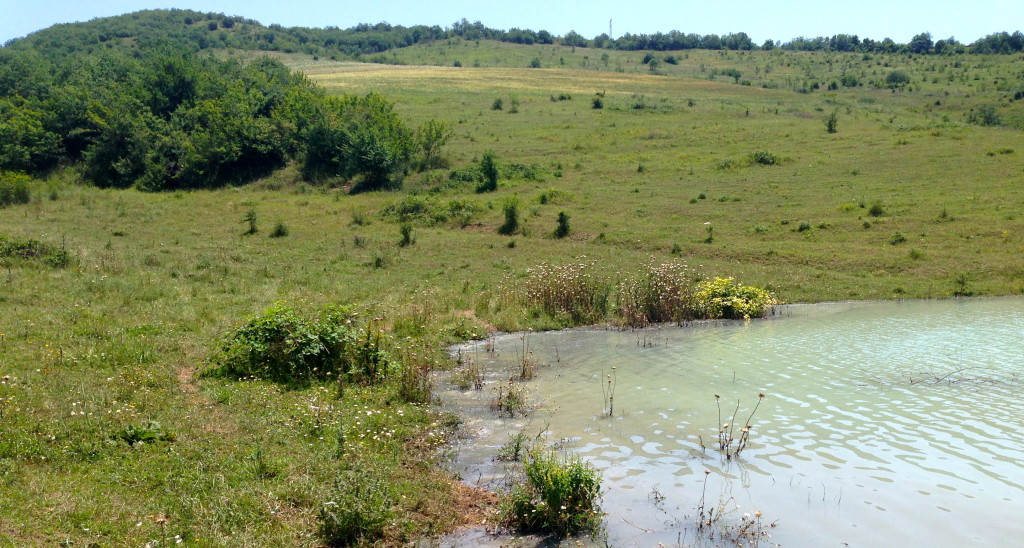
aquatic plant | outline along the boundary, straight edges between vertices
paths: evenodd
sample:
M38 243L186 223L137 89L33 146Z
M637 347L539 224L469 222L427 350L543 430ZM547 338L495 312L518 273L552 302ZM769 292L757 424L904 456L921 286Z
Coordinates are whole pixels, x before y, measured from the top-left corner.
M745 422L742 426L737 423L736 419L740 406L740 401L738 400L730 421L731 422L722 423L721 397L718 393L714 395L718 412L718 424L720 425L717 436L717 447L725 456L727 460L739 455L748 445L750 433L752 429L751 421L765 395L760 392L757 403ZM700 442L703 448L704 446L702 437Z
M490 406L491 410L500 415L507 414L510 418L514 417L517 413L522 416L526 416L528 409L525 388L516 383L514 377L510 376L507 385L499 385L496 390L495 398L491 401Z
M616 367L612 365L611 369L611 373L606 375L606 384L602 382L602 389L605 413L609 417L613 416L614 410L614 393L617 382Z
M601 474L575 455L561 454L549 449L536 448L527 452L523 470L523 478L501 498L501 513L503 521L507 524L527 532L549 533L559 537L595 531L600 527L602 516L599 505Z

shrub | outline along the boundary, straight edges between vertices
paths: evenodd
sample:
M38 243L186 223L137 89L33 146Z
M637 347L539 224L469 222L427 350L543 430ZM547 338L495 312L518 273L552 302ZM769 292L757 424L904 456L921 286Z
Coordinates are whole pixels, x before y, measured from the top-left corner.
M58 248L40 241L31 239L21 239L13 238L0 234L0 258L8 257L30 261L37 261L52 267L65 267L71 264L72 258L69 252L62 247Z
M287 226L283 222L279 222L272 231L269 236L272 238L279 238L287 236L289 233Z
M897 245L906 242L906 238L900 231L896 231L890 239L889 242L892 245Z
M577 262L558 266L545 263L527 270L525 278L516 282L516 287L508 287L511 281L506 281L505 294L528 305L536 305L552 316L565 316L574 324L580 325L594 323L604 318L607 313L610 298L611 286L606 280L593 274L594 262Z
M30 181L30 177L21 172L0 172L0 208L16 204L24 204L30 202L30 194L28 182Z
M634 327L639 327L658 322L681 322L693 316L694 308L694 285L695 273L684 264L677 262L659 264L649 263L642 267L640 273L629 277L618 285L618 310L625 324Z
M886 77L886 82L889 87L894 88L903 86L910 83L910 77L905 72L897 70L892 70Z
M233 377L255 377L288 384L301 384L314 380L323 380L341 375L347 380L353 382L372 383L383 379L393 365L385 349L386 341L384 335L377 326L371 324L359 329L352 327L357 315L350 308L337 306L326 307L315 321L307 320L282 303L277 303L260 314L255 316L226 337L221 349L213 358L218 367L209 373Z
M876 202L872 204L868 211L868 215L872 217L880 217L884 214L884 210L881 203L876 201Z
M541 68L541 62L539 58L538 57L534 57L530 62L529 64L529 68Z
M717 278L698 283L696 290L696 306L703 317L711 319L723 318L732 319L759 317L765 316L773 305L779 303L769 291L752 286L742 286L732 278Z
M837 111L834 110L826 119L826 127L827 133L832 134L837 132L838 118Z
M504 103L503 99L499 97L494 100L491 106L491 110L503 110Z
M505 200L503 207L504 221L498 229L498 234L508 235L513 234L519 230L519 219L518 198L513 196Z
M598 530L602 515L598 505L601 477L599 472L575 456L562 456L550 450L537 449L528 453L524 468L525 482L515 487L502 498L502 513L505 521L526 531L548 533L561 537Z
M477 192L491 192L496 190L498 181L499 173L494 153L490 151L486 151L483 155L480 161L479 171L483 179L477 187Z
M411 246L415 242L413 235L412 226L408 223L402 223L399 228L400 228L400 232L401 238L398 245L401 247Z
M602 98L598 97L594 97L593 99L592 97L592 108L595 109L602 109L604 105L603 102Z
M322 503L319 514L319 528L320 536L329 547L350 546L357 543L371 543L383 536L385 528L392 519L392 507L397 501L388 480L371 471L358 474L354 471L342 471L327 494L328 499Z
M557 226L554 233L555 237L560 239L568 236L570 232L569 217L564 211L558 213Z
M773 153L765 151L758 151L751 154L749 158L751 163L768 166L779 165L782 161L780 157Z

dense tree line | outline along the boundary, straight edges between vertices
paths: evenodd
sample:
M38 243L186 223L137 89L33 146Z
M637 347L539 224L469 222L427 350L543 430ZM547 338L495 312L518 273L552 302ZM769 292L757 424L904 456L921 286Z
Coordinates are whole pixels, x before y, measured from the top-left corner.
M84 52L123 51L136 55L155 46L168 46L195 51L211 49L230 49L300 53L331 58L358 58L424 42L457 38L468 40L495 40L526 45L547 44L627 50L647 50L662 51L695 49L736 50L782 49L805 51L938 54L963 53L1009 54L1024 51L1024 36L1020 31L993 33L967 46L951 37L934 41L929 33L917 34L908 44L900 44L888 38L877 40L844 34L827 37L797 37L783 43L769 40L757 45L745 32L701 35L677 31L649 34L625 34L615 39L603 33L589 40L572 30L562 37L546 31L514 28L507 30L489 28L479 21L458 20L447 28L420 25L407 27L385 23L357 25L347 29L329 26L324 28L285 27L274 24L267 26L243 17L183 10L147 10L120 16L96 19L89 22L57 25L9 42L5 47L18 50L32 50L44 57L53 59Z
M103 187L137 187L154 190L213 187L247 182L268 174L294 160L309 178L353 181L368 189L395 186L414 164L425 167L435 164L448 133L444 125L434 121L417 130L407 127L384 97L373 94L363 97L328 97L307 79L274 60L263 58L244 64L172 48L162 47L132 55L119 52L71 56L55 62L35 52L0 50L0 170L39 174L63 164L79 165L85 178Z

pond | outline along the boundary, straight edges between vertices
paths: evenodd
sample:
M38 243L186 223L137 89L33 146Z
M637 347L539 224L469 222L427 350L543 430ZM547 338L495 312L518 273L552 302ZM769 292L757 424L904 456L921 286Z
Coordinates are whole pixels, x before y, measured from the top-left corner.
M1004 298L895 302L859 302L782 306L772 318L747 322L713 322L635 330L568 330L563 332L506 335L484 344L461 347L462 356L484 366L484 389L460 390L449 383L439 392L443 400L465 418L467 435L458 447L454 463L465 482L498 489L507 470L494 456L518 432L573 451L602 472L606 541L613 546L727 545L757 510L761 515L750 528L765 533L756 539L761 546L978 546L1016 544L1024 533L1024 345L1024 298ZM519 384L527 389L529 412L509 418L492 410L490 404L519 371L524 350L538 366L534 379ZM749 445L729 459L716 445L721 423L750 424ZM706 508L724 508L711 528L696 530L702 499Z

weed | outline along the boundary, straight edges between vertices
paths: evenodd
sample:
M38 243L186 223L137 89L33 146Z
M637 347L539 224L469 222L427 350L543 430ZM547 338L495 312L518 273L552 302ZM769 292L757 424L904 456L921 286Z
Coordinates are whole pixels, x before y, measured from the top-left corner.
M528 304L540 306L544 311L553 316L565 315L573 324L577 325L597 322L608 312L611 286L607 281L593 273L595 262L577 262L558 266L545 264L527 270L524 278L513 285L511 279L506 280L504 292L508 298Z
M741 404L738 399L730 422L722 423L722 415L719 394L715 394L716 405L718 409L718 419L720 426L717 437L717 449L724 454L727 460L739 455L747 446L752 426L751 421L765 395L762 393L758 395L758 401L743 426L736 424L736 418Z
M174 434L166 431L159 422L153 421L149 421L141 425L135 424L129 424L113 435L113 439L123 441L130 446L140 445L148 443L163 442L170 442L175 440Z
M781 157L773 153L765 151L758 151L753 153L749 157L749 159L752 164L756 164L768 166L780 165L782 161Z
M868 215L872 217L880 217L884 215L884 210L880 202L876 201L871 206L868 211Z
M602 392L604 403L604 409L603 413L608 417L612 417L614 413L614 394L617 383L617 374L615 366L611 366L611 373L607 374L605 379L606 383L602 383Z
M287 226L283 222L279 222L270 234L269 237L274 238L279 238L287 236L289 233Z
M520 230L519 213L519 202L517 196L511 196L506 199L503 205L504 223L498 227L498 234L510 235L515 233Z
M576 456L561 455L552 450L538 449L527 452L523 470L524 480L502 496L501 503L502 519L508 524L527 532L549 533L561 537L596 531L600 526L602 516L599 505L601 474Z
M242 219L242 222L246 223L247 227L243 234L244 235L253 235L258 232L257 221L257 215L254 209L251 209L246 212Z
M618 311L625 324L634 327L641 327L658 322L681 322L692 316L695 308L694 291L695 273L685 264L673 261L668 263L645 263L638 274L626 278L618 287Z
M360 473L350 470L343 470L328 492L319 512L319 532L321 537L328 546L348 546L358 543L372 543L383 536L385 527L389 524L393 516L392 507L397 501L389 481L375 473Z
M889 243L894 246L907 241L907 239L902 232L897 231L889 238Z
M507 385L499 385L495 390L495 395L490 404L490 409L499 415L506 415L511 418L517 415L524 416L528 413L527 395L525 388L515 382L514 377L509 377Z
M405 247L410 246L415 243L415 239L413 234L413 230L411 224L407 223L402 223L399 228L401 237L399 243L398 242L399 247Z

